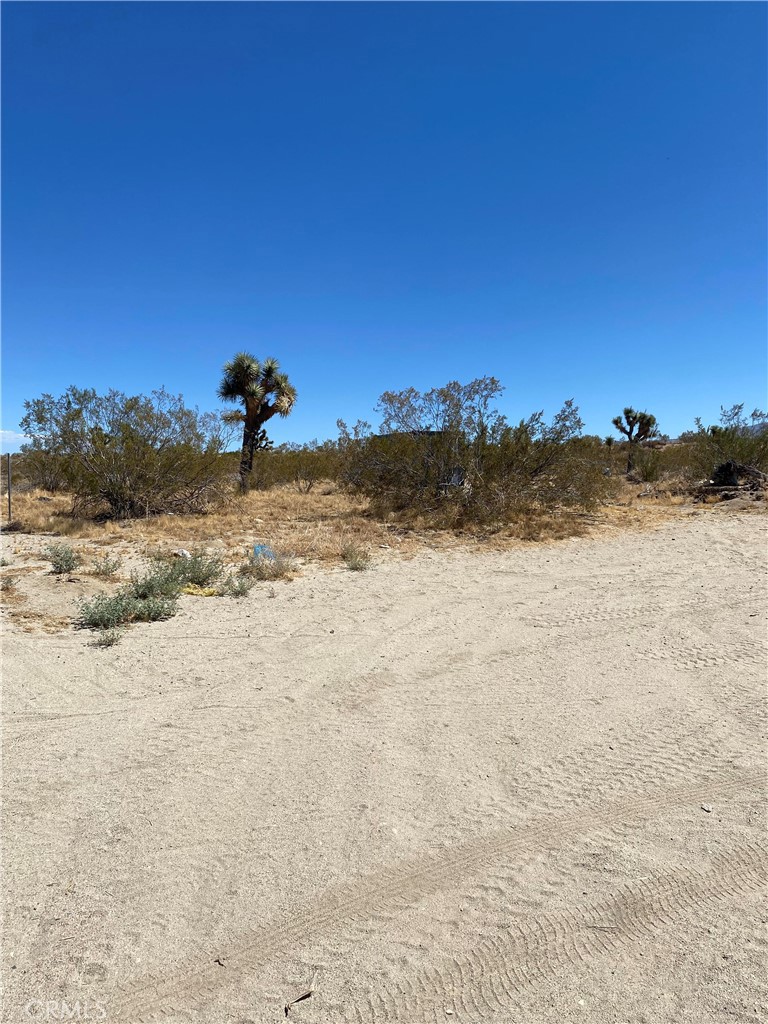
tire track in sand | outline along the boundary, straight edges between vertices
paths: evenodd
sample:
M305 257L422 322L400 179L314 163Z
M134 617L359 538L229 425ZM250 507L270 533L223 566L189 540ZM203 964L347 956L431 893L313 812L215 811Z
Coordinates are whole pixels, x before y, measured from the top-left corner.
M618 891L585 907L548 914L538 914L514 923L502 933L482 940L461 956L447 958L439 966L422 968L395 982L385 974L375 976L374 991L339 1009L344 1014L333 1019L362 1022L403 1021L420 1024L445 1019L447 1008L460 1021L486 1020L492 1013L509 1013L518 996L562 970L572 968L583 970L594 957L614 954L631 943L653 938L655 932L688 910L739 897L764 887L768 856L764 846L746 846L715 858L711 869L670 871L621 886Z
M321 932L407 909L422 899L451 886L469 874L475 874L498 859L559 846L563 841L596 829L611 828L618 823L651 818L664 809L740 791L744 786L763 783L762 774L754 774L719 783L690 783L653 796L640 796L594 809L583 808L554 817L544 816L519 832L504 829L491 836L449 849L442 856L402 862L397 866L362 879L356 884L326 892L312 908L288 921L253 930L226 951L227 965L226 978L217 965L196 963L166 976L150 976L117 994L109 1009L114 1019L139 1024L168 1018L180 1004L188 1007L213 996L222 985L234 983L238 972L251 971L277 954L285 952L306 939L315 939Z

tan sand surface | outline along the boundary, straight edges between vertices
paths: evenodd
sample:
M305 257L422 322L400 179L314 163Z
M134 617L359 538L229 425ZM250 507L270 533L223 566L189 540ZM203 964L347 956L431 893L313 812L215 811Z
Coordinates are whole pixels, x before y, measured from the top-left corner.
M80 1019L243 1024L285 1020L285 1005L317 978L314 994L287 1011L295 1022L632 1022L752 1022L766 1019L765 963L766 517L702 512L649 531L496 552L438 551L406 561L384 556L368 573L308 568L296 581L257 588L245 601L184 597L180 614L168 622L134 627L116 648L94 650L83 632L30 633L11 621L4 636L5 1020L63 1019L62 1001L79 1006Z

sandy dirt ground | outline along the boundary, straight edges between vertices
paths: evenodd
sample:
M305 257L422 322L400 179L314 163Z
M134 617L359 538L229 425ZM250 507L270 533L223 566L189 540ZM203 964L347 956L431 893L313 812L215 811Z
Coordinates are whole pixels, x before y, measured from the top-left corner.
M94 650L83 632L42 633L11 621L4 635L5 1020L65 1019L63 1005L78 1005L79 1019L250 1024L286 1020L285 1006L316 980L314 993L286 1011L294 1022L612 1022L750 1022L766 1020L765 964L766 516L703 510L652 530L493 553L446 551L379 560L367 573L308 568L294 581L261 586L242 601L185 597L176 619L132 628L117 648Z

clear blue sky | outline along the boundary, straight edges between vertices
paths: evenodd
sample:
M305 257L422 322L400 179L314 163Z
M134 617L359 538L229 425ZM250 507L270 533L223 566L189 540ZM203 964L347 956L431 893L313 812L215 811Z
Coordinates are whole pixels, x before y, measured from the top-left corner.
M611 418L627 403L655 412L663 430L675 436L699 414L714 422L721 404L766 405L766 5L754 3L316 3L3 3L3 429L17 431L23 399L75 385L143 392L163 385L203 408L215 408L220 366L239 349L277 357L300 391L293 417L274 426L275 441L335 436L335 419L368 418L381 391L495 374L508 387L501 407L513 419L575 396L589 432L608 434Z

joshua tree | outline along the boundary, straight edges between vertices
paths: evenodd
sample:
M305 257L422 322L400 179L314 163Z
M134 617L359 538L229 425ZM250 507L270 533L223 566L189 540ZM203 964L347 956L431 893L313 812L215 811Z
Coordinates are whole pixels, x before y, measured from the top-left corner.
M632 471L634 463L634 454L636 445L641 442L658 436L659 432L655 416L646 412L637 412L631 407L626 407L623 411L623 416L617 416L611 421L617 430L628 439L628 449L627 474Z
M267 421L276 414L286 417L292 410L296 400L296 391L286 375L280 371L276 360L268 359L261 363L249 353L241 352L224 365L222 379L218 389L218 397L224 401L241 403L243 410L227 415L228 421L243 422L243 437L241 458L239 471L241 491L247 492L250 472L252 472L254 452L257 447L265 447L266 436L262 428Z

